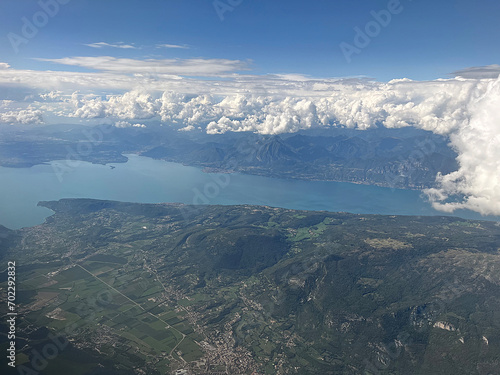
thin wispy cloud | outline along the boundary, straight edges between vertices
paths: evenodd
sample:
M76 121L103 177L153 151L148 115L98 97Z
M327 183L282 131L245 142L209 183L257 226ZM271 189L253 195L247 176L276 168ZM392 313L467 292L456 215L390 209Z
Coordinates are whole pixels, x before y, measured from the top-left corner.
M248 63L240 60L218 59L150 59L142 60L122 58L117 58L110 56L102 56L94 57L84 56L82 57L69 57L58 59L35 58L35 60L55 63L64 65L77 66L101 71L127 73L131 74L146 73L164 74L194 76L205 76L225 74L243 70L248 70Z
M500 65L496 64L491 65L465 68L451 73L451 75L458 77L473 79L487 79L498 78L500 74Z
M93 48L106 48L106 47L110 48L129 49L137 49L139 48L135 46L130 44L121 43L117 43L97 42L98 43L93 43L85 44L83 45Z
M157 44L156 47L157 48L178 49L190 49L190 47L185 45L167 44Z

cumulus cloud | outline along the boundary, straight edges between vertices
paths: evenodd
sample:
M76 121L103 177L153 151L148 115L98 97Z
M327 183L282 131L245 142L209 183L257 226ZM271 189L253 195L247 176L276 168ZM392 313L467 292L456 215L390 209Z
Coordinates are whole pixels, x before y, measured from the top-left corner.
M133 45L129 44L126 44L122 42L113 44L113 43L100 42L96 42L96 43L83 44L86 46L93 48L102 48L106 47L124 49L136 49L138 48Z
M135 124L125 121L119 121L115 122L114 126L118 128L128 128L132 127L141 128L146 128L146 125L137 123Z
M472 96L484 91L486 83L478 81L456 80L447 80L428 82L416 82L408 80L399 80L386 83L375 83L339 84L330 95L322 97L291 97L255 96L251 97L239 96L227 97L215 106L221 116L208 125L207 131L211 133L222 133L228 131L254 131L265 134L275 134L311 128L317 126L344 126L352 128L366 129L380 126L395 128L414 126L443 135L449 134L467 121L469 114L467 108Z
M450 135L451 143L459 154L458 159L460 167L458 171L437 178L438 187L426 191L436 209L452 212L458 209L469 209L485 214L500 215L500 114L498 110L500 106L500 79L489 82L484 93L473 99L469 106L470 120Z
M43 100L49 100L54 101L61 100L63 96L61 91L57 90L54 90L47 93L43 93L39 94L39 98Z
M0 123L15 124L38 124L43 123L42 111L31 108L20 110L11 110L4 112L0 112Z
M89 118L96 118L113 117L121 119L147 119L156 116L158 111L158 104L149 93L133 91L120 95L113 95L103 100L101 97L89 96L80 97L77 92L72 95L72 102L76 109L73 115L74 117Z
M295 132L302 129L308 129L314 126L320 126L317 110L317 105L310 100L292 98L288 97L278 101L267 98L258 97L250 101L244 100L240 97L236 97L231 99L226 98L223 104L219 106L224 114L219 120L210 122L207 127L207 133L212 134L223 133L229 131L252 131L264 134L275 134L291 132ZM240 105L243 100L245 109L248 110L247 115L235 117L231 112ZM262 104L256 106L255 103Z
M0 69L6 69L10 68L10 65L6 63L0 62Z
M223 133L229 131L251 131L263 134L275 134L291 132L321 126L344 126L352 128L366 129L382 126L389 128L396 128L413 126L442 135L449 135L461 128L468 122L471 115L470 106L474 100L487 92L490 80L460 80L451 79L426 82L419 82L408 80L396 80L388 83L366 82L340 82L333 87L329 95L313 96L249 95L244 94L228 95L213 95L209 94L189 95L168 91L156 96L143 90L133 90L121 95L113 95L103 98L92 95L82 96L76 95L72 100L76 109L73 116L86 118L115 117L122 119L137 119L158 118L163 121L191 125L206 124L207 133Z

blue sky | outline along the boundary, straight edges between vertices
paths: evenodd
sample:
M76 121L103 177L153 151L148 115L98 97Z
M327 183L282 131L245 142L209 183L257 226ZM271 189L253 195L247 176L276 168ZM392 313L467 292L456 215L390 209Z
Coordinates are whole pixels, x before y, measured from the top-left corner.
M22 17L32 18L41 8L37 1L2 0L0 4L0 60L18 69L60 69L85 71L85 68L65 67L49 62L36 61L31 58L45 58L54 59L72 56L109 56L138 59L151 58L212 58L236 60L251 60L252 73L299 73L316 77L367 76L383 81L406 77L419 80L447 77L447 73L467 67L497 64L500 60L498 16L500 12L500 3L492 0L475 1L465 0L448 1L412 0L400 0L402 12L393 15L389 24L381 30L359 54L353 54L351 63L347 62L338 45L343 42L353 45L354 27L364 28L373 18L370 12L387 9L389 0L321 0L311 1L287 0L244 0L232 10L224 13L224 21L220 20L212 1L194 0L150 0L146 1L108 0L72 0L61 6L59 12L26 44L19 45L19 53L15 54L6 35L11 32L21 35ZM128 49L107 47L93 48L84 45L98 42L131 44L138 49ZM159 43L186 46L190 48L155 48ZM224 4L230 0L219 0Z

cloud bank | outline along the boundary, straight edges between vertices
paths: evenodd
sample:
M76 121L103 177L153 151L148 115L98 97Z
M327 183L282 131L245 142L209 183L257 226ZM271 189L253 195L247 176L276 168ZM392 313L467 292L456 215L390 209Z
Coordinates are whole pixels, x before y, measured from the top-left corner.
M5 110L1 108L5 105L1 105L0 108L0 123L15 124L39 124L43 123L43 118L41 110L36 110L32 108L23 109L19 110Z
M0 121L12 123L42 122L41 114L50 111L54 114L86 119L111 118L118 127L140 126L147 119L156 119L185 131L201 129L210 134L247 131L263 134L277 134L322 127L349 127L363 130L382 126L388 128L414 127L449 137L452 146L458 154L459 171L436 177L436 188L425 191L436 209L448 212L464 208L487 214L500 215L500 82L498 78L463 78L470 72L481 77L495 74L495 66L464 69L460 77L430 81L395 80L385 83L356 78L336 79L319 79L296 75L266 75L260 76L236 73L248 65L240 60L134 60L103 57L45 59L56 63L96 69L94 73L16 70L7 65L0 69L0 86L28 88L38 92L25 111L12 108L16 103L5 104L1 110ZM73 92L76 86L81 92Z
M448 212L453 212L457 209L469 209L483 214L500 215L500 78L488 83L486 90L483 94L473 99L469 105L470 120L465 123L456 131L450 134L451 143L459 154L458 159L460 167L458 171L442 176L437 177L438 187L426 191L436 209Z

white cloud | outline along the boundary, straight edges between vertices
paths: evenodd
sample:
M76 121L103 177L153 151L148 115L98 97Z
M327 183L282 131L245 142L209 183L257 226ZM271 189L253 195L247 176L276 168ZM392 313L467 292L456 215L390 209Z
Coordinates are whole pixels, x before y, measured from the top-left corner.
M88 96L81 98L76 92L71 99L76 108L73 116L84 118L99 118L110 117L122 119L146 119L154 117L158 114L158 105L151 95L143 92L132 91L128 92L123 95L116 95L110 96L107 100L103 100L99 97Z
M44 92L58 90L68 95L77 90L90 93L104 91L109 92L137 90L143 90L161 93L165 91L169 91L192 94L232 95L236 94L255 95L272 95L309 96L324 97L346 85L368 84L366 80L354 79L306 79L301 75L299 81L292 80L290 76L237 74L228 71L232 69L246 68L247 64L238 60L222 60L226 63L221 66L214 66L214 60L201 60L191 61L189 69L182 67L183 72L203 77L205 71L210 79L186 77L176 74L163 73L167 70L177 69L173 65L162 69L150 61L173 61L171 60L142 60L120 59L118 64L108 71L100 64L110 60L112 65L115 58L103 57L82 61L68 61L74 65L81 63L86 67L91 67L102 71L90 72L74 72L61 70L53 71L41 71L12 69L0 69L0 86L28 88L32 90L39 90ZM214 74L218 71L225 71L224 73ZM177 62L188 60L172 60ZM128 67L127 61L132 61ZM197 63L200 67L194 67Z
M50 100L54 101L61 100L62 96L62 92L58 90L54 90L47 93L45 93L39 94L40 99L45 100Z
M118 128L128 128L132 127L141 128L146 128L146 125L137 123L135 124L131 124L130 122L124 121L117 121L119 122L115 122L114 126Z
M471 101L469 108L470 121L468 121L450 136L452 144L458 153L459 170L450 174L438 177L438 188L426 190L436 209L451 212L463 208L470 209L485 214L500 215L500 114L498 110L500 106L500 79L489 82L484 93Z
M196 128L192 125L189 125L184 127L178 130L181 132L188 132L193 130Z
M5 102L0 109L0 121L12 123L41 122L41 109L80 118L112 119L120 126L142 125L141 120L154 118L176 126L179 130L188 131L201 127L211 134L233 131L249 131L265 134L277 134L318 127L341 126L363 129L378 127L396 128L412 126L449 137L452 146L458 153L459 170L446 176L438 176L436 188L427 191L435 208L451 212L462 207L485 213L500 215L500 86L499 80L490 78L476 79L459 77L422 82L403 79L382 83L359 78L337 79L320 79L297 75L262 75L238 74L234 73L248 65L240 60L142 60L120 59L104 57L71 58L50 60L57 63L98 69L93 73L0 69L0 86L37 90L44 103L34 102L32 108L23 112L14 108L15 103ZM211 79L182 77L187 75L209 77Z
M189 47L184 45L168 44L157 44L156 47L157 48L178 49L189 49Z
M0 123L15 124L38 124L43 123L42 111L31 108L20 110L11 110L4 112L0 112Z
M190 99L171 93L164 93L160 101L161 105L159 113L163 122L168 122L170 121L183 123L189 125L194 125L203 123L215 118L221 114L221 111L216 107L217 99L210 95L200 95Z
M94 48L102 48L106 47L124 49L139 49L133 45L129 44L121 43L115 43L115 44L103 42L99 42L95 43L83 44L86 46Z
M295 132L303 129L307 129L320 125L317 113L317 107L312 100L304 99L299 99L288 97L282 100L277 101L270 98L255 97L249 101L245 100L243 105L248 112L242 116L235 116L230 113L242 102L242 97L235 97L231 99L227 98L224 100L228 106L226 107L222 106L224 115L216 121L210 122L207 127L207 133L212 134L223 133L229 131L252 131L264 134L275 134L291 132ZM254 106L257 101L261 106Z
M6 63L0 62L0 69L6 69L10 68L10 65Z
M190 76L202 76L223 74L248 69L247 63L239 60L217 59L152 59L142 60L123 58L117 58L109 56L87 57L69 57L58 59L35 58L40 61L52 62L58 64L83 67L107 72L161 74L185 75Z
M260 133L271 134L291 132L316 126L329 126L337 124L353 128L367 129L382 125L389 128L414 126L440 134L448 134L466 122L468 118L467 106L474 93L484 90L486 83L480 81L452 80L429 82L415 82L407 80L400 80L389 83L361 82L355 84L339 83L328 96L318 97L302 97L288 96L283 98L270 96L249 97L244 99L240 97L227 98L217 106L224 107L223 116L209 124L207 130L213 134L228 131L256 131Z
M217 95L205 94L190 96L166 90L161 96L149 94L143 90L134 90L121 95L114 95L106 99L90 97L81 102L74 116L85 117L101 117L112 116L125 119L136 119L157 117L166 122L176 122L188 125L207 123L208 133L220 133L228 131L253 131L265 134L275 134L289 132L320 126L342 125L353 128L366 129L382 125L389 128L412 126L444 135L449 134L458 129L469 120L468 105L475 96L480 95L487 89L488 81L450 79L441 81L423 82L400 80L384 83L358 81L329 84L330 92L321 96L312 96L248 95L244 94L228 95ZM296 83L289 80L288 85Z

